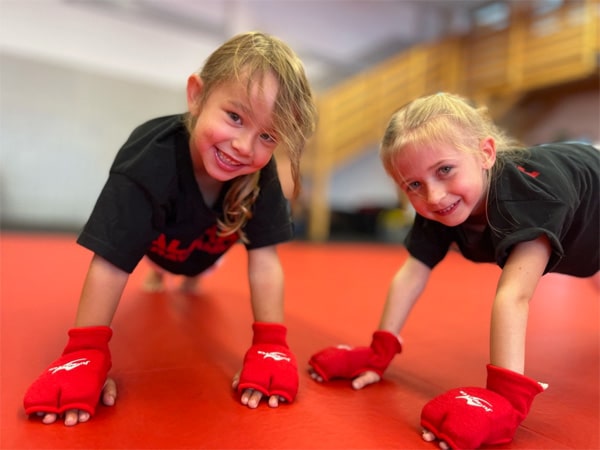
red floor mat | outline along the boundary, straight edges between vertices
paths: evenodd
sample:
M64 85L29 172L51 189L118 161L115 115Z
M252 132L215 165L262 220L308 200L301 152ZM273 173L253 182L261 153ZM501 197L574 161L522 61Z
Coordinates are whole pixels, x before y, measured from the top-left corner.
M143 262L132 276L113 324L114 336L111 342L114 375L119 385L119 397L115 408L100 407L92 421L71 428L58 424L46 426L24 415L21 398L29 384L61 351L66 341L66 331L71 325L90 254L75 244L73 235L36 235L5 233L0 235L1 365L1 412L0 445L2 449L235 449L436 449L419 438L419 415L424 402L452 387L484 384L488 350L489 312L499 270L491 265L475 265L452 253L433 273L432 280L403 332L404 349L387 371L383 382L355 392L346 381L320 385L311 380L306 371L309 355L326 346L341 343L368 345L381 313L389 281L406 256L404 248L392 245L288 243L279 250L286 272L286 300L288 339L301 367L299 393L295 403L270 410L265 404L253 411L239 404L229 386L251 340L251 318L243 247L236 247L225 257L222 266L204 280L200 295L182 295L171 288L163 294L143 294L138 287L147 267ZM528 375L550 384L550 389L536 398L531 412L511 444L496 448L529 449L599 449L599 287L595 280L550 275L543 278L531 307L527 368Z

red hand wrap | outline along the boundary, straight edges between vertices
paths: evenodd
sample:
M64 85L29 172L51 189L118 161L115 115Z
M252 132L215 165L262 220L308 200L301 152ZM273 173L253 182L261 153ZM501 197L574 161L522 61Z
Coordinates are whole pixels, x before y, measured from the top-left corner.
M59 414L72 409L84 410L93 416L109 371L111 367L111 357L108 344L112 336L112 330L105 326L92 327L74 328L68 331L69 339L61 357L51 364L29 388L26 393L24 399L25 413L30 414L37 412L52 413Z
M280 324L255 322L253 326L254 333L252 346L246 353L238 387L238 394L247 389L256 390L267 396L280 396L289 402L293 401L298 391L299 379L296 359L289 349L286 340L286 327Z
M511 441L517 428L527 415L534 397L545 389L539 383L518 373L488 364L487 389L476 387L453 389L435 398L424 406L421 417L421 425L454 449L471 449L486 445L504 444Z
M391 333L386 331L375 331L372 340L370 347L361 347L351 348L342 346L326 348L312 356L309 363L319 376L320 376L326 381L336 378L340 378L351 379L367 371L373 371L377 373L381 376L388 366L396 354L401 352L402 347L397 337Z

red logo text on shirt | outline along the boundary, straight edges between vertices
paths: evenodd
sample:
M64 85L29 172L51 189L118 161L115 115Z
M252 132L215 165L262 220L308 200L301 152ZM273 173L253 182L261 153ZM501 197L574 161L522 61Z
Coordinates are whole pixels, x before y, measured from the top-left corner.
M215 225L206 230L203 234L196 239L186 248L182 248L180 240L174 239L168 241L167 237L163 234L153 241L150 248L150 252L155 253L167 259L174 261L184 261L188 259L192 252L196 250L213 254L222 254L234 244L238 239L238 235L220 236L217 233L217 226Z

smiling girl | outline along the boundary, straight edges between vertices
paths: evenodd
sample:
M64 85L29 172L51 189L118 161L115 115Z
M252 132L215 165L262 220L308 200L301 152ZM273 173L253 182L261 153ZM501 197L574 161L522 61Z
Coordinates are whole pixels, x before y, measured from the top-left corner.
M310 361L312 376L318 381L349 377L355 390L377 382L401 346L398 336L413 306L424 290L432 269L442 260L454 244L469 261L497 263L502 269L492 309L487 387L454 389L428 403L423 410L421 419L425 441L440 439L440 447L467 448L510 442L518 425L526 417L534 397L546 387L525 375L525 341L529 304L539 280L545 273L556 272L581 277L591 277L599 271L600 191L599 187L600 157L597 148L579 143L557 143L526 148L508 137L489 119L484 108L473 107L462 97L441 93L415 100L397 111L390 120L382 141L380 156L387 172L406 194L416 212L415 221L405 241L409 256L392 281L378 331L374 333L371 346L348 350L332 347L315 354Z
M30 387L24 398L25 413L39 415L44 423L53 423L62 415L67 426L90 420L101 397L104 404L113 405L117 395L115 382L107 376L112 364L108 343L112 335L111 323L129 276L144 255L157 267L145 285L151 288L160 288L163 271L184 276L189 287L197 276L209 269L239 240L244 243L248 254L248 273L253 316L253 342L245 357L242 370L232 381L243 404L255 409L264 397L272 407L295 398L298 386L297 363L286 342L283 301L283 273L275 245L293 238L292 224L277 172L273 154L276 149L285 152L290 162L294 184L298 183L300 156L316 124L316 105L301 62L289 47L277 38L258 32L249 32L233 37L211 55L200 72L190 75L187 84L187 113L153 119L137 127L118 153L93 211L77 242L94 252L80 298L75 325L69 332L69 341L61 356ZM260 356L274 352L281 356L277 359Z

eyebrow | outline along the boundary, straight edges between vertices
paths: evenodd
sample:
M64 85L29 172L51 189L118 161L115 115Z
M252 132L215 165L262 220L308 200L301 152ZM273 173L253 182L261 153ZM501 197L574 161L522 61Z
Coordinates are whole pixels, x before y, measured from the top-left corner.
M241 110L247 114L251 114L251 110L246 104L241 102L237 100L227 100L230 105L235 108L237 108Z
M261 124L257 123L256 118L251 108L247 104L236 99L226 99L227 103L235 109L240 109L246 115L247 115L251 122L253 122L257 127L261 128L265 132L271 135L278 133L273 127L272 120L268 127Z
M451 158L443 158L425 169L427 171L434 170L441 166L450 165L454 165L457 163ZM411 178L406 177L402 176L401 186L407 186L415 181L418 181L418 178L411 177Z
M456 161L451 158L445 158L438 161L426 169L429 170L433 170L441 166L445 165L456 164Z

